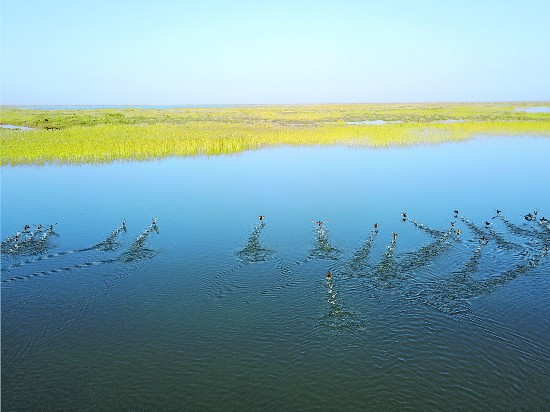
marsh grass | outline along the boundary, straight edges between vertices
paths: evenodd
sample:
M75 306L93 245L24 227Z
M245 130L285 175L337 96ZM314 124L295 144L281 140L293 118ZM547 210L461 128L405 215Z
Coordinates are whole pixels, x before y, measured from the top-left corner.
M550 114L518 112L516 104L414 105L328 105L306 106L273 106L183 109L119 109L53 110L48 111L16 108L2 108L2 123L35 127L32 131L1 129L0 133L2 149L1 165L61 163L83 163L154 159L175 156L192 156L229 154L275 146L330 145L351 145L377 147L398 146L464 140L477 135L525 135L550 136ZM381 120L401 123L371 124L348 124L349 121ZM443 123L447 120L460 120L460 123Z

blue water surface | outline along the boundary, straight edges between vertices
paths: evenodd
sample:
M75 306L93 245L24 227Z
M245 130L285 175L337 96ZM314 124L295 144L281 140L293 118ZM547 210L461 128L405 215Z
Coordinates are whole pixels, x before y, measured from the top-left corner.
M539 218L550 217L550 138L480 138L464 142L381 149L348 146L330 147L277 148L226 156L90 165L19 166L2 168L2 407L6 410L313 410L543 410L548 406L550 381L549 227ZM27 223L31 228L14 240Z

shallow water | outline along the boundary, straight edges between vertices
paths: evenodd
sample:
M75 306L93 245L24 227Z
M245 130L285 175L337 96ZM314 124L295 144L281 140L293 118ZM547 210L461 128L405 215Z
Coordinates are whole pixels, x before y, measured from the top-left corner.
M371 125L376 125L391 124L395 124L404 123L401 121L394 121L376 120L366 120L362 121L355 121L347 122L347 124L354 125L366 124Z
M126 409L130 410L187 409L286 409L543 410L550 400L550 303L548 299L550 261L544 246L550 242L550 228L522 217L538 208L537 218L550 215L549 164L550 138L481 138L466 142L390 149L335 148L280 148L229 156L101 165L2 168L2 369L2 407L6 410ZM46 227L32 238L21 234L17 251L9 237L27 225L55 225L50 233ZM119 228L124 217L127 231Z
M26 130L26 131L30 130L34 130L32 128L24 126L19 126L8 124L2 124L1 126L0 124L0 128L9 129Z
M535 106L531 107L527 107L519 108L515 111L519 111L531 113L550 113L550 106Z

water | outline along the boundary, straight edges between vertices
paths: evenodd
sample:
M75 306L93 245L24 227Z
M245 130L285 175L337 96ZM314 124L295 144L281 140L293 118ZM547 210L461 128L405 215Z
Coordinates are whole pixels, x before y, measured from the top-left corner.
M402 123L402 121L394 121L376 120L367 120L363 121L355 121L347 122L347 124L356 125L364 124L375 125L391 124L393 123L395 124Z
M389 149L335 148L280 148L229 156L101 165L2 168L2 240L22 230L25 224L47 226L15 251L2 253L2 410L173 410L301 409L544 410L550 400L550 303L548 298L550 261L544 248L550 241L550 230L522 216L538 209L537 218L550 215L550 193L548 189L550 138L482 138L468 142Z
M2 124L1 126L0 124L0 128L9 129L26 130L24 131L33 130L32 128L24 126L19 126L7 124Z
M355 121L347 122L347 124L354 125L358 125L365 124L372 125L395 124L400 124L404 122L402 121L395 121L375 120L367 120L363 121ZM456 123L460 123L465 122L465 120L457 119L444 119L446 120L433 121L429 123L441 123L445 124Z
M533 107L529 107L519 108L515 110L518 111L519 111L531 113L550 113L550 106L534 106Z

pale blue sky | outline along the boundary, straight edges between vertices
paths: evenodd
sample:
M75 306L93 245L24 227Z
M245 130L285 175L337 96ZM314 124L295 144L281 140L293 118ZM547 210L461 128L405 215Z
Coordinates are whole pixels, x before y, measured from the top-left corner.
M550 100L550 1L345 1L238 1L184 0L180 1L92 0L1 0L1 104L221 104L463 101L503 101Z

